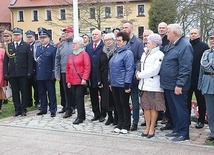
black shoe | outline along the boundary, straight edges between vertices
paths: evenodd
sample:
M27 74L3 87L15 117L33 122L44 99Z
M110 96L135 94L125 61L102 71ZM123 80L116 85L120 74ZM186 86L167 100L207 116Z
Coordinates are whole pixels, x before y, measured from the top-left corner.
M100 119L100 117L98 116L94 116L91 120L91 121L95 121Z
M111 118L109 117L105 124L106 125L111 125L109 124L113 123L113 118Z
M16 117L22 114L20 113L22 112L14 112L16 113L12 116Z
M136 131L137 129L137 124L133 124L131 127L131 131Z
M72 116L72 113L66 112L64 116L63 117L63 118L67 118Z
M194 127L197 129L203 128L204 127L204 123L198 122L196 126Z
M56 113L50 113L52 114L49 116L54 117L56 116Z
M26 112L22 112L21 115L22 116L26 116Z
M147 138L151 138L154 137L155 133L151 134L149 134L148 133Z
M99 122L104 122L105 121L105 117L100 117L99 120Z
M214 137L208 136L210 137L205 138L207 139L205 140L214 141Z
M141 126L146 126L146 122L142 122L144 123L141 123Z
M65 111L63 108L62 110L57 113L64 113Z
M173 127L172 126L170 123L167 123L165 126L160 128L161 131L166 130L172 130Z
M79 124L83 122L83 119L81 119L77 118L73 123L74 124Z
M47 112L40 111L36 114L39 115L47 114Z
M147 137L149 135L147 134L142 133L141 136L143 137Z

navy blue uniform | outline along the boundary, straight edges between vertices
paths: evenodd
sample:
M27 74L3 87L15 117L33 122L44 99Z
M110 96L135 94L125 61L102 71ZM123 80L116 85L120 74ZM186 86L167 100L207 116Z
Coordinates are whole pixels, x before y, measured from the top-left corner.
M41 100L41 111L45 113L47 112L47 107L48 103L47 98L47 92L48 94L48 98L50 103L50 107L49 109L51 113L56 113L57 109L56 96L55 84L54 77L54 70L55 60L56 50L57 48L53 45L49 43L47 46L43 46L41 45L37 47L36 54L36 78L38 82L39 96L39 97Z
M33 63L32 58L33 60L32 52L30 52L30 45L23 41L22 40L16 48L14 42L9 43L8 46L8 51L9 55L5 53L4 60L3 73L5 78L9 78L10 83L12 87L13 100L16 114L16 116L23 113L26 113L27 101L27 76L31 75L33 71ZM21 94L21 99L20 97Z

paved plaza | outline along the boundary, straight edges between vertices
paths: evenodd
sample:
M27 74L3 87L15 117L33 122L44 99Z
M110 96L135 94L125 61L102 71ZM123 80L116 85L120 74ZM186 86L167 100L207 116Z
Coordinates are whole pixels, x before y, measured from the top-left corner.
M205 145L204 144L206 138L210 132L207 125L202 129L194 129L195 122L192 122L190 128L190 141L179 143L172 143L170 139L163 136L171 131L160 131L159 129L163 126L159 122L154 137L150 139L144 138L139 135L144 131L145 127L140 126L140 123L143 122L143 117L141 116L138 128L138 131L131 131L127 134L117 134L113 132L114 126L106 126L103 121L102 123L98 121L92 122L90 121L93 116L92 110L89 102L86 102L86 120L82 123L78 125L74 125L72 124L76 117L76 113L69 118L64 119L62 114L57 113L56 117L52 118L49 113L40 117L35 114L39 111L30 111L26 117L11 117L0 120L1 143L0 148L0 155L7 154L61 154L109 154L142 154L146 153L153 154L201 154L214 154L214 147ZM58 111L61 111L61 106L58 106ZM12 149L14 145L16 149Z

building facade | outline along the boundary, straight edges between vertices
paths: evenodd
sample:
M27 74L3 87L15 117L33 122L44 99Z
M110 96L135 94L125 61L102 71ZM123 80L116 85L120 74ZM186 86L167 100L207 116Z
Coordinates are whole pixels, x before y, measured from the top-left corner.
M79 0L78 8L78 12L73 13L73 9L72 0L12 0L9 9L11 10L12 28L17 27L23 28L24 32L30 29L36 32L38 27L44 27L48 29L52 35L53 42L57 42L62 32L62 28L68 25L73 25L73 16L78 16L79 20L79 33L90 33L93 29L97 28L103 31L111 32L113 28L119 27L121 29L123 21L128 20L133 21L134 27L134 34L139 37L141 36L144 30L148 28L148 11L150 8L151 0L123 0L125 1L117 0Z

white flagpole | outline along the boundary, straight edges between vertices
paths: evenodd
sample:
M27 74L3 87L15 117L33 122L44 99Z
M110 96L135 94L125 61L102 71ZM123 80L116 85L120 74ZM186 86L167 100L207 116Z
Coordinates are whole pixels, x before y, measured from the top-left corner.
M78 17L78 0L73 0L73 19L74 33L74 37L78 37L79 36L79 32Z

